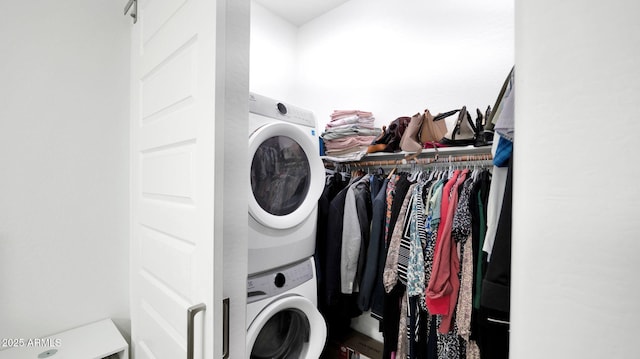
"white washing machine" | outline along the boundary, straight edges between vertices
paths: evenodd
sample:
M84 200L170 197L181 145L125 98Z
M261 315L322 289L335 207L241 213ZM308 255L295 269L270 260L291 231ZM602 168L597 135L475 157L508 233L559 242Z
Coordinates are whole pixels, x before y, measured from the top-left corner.
M316 121L312 112L251 92L249 102L249 160L251 164L250 172L248 250L248 274L253 274L269 270L310 257L314 254L317 219L317 203L324 187L324 166L319 155L319 144L316 132Z
M327 329L324 319L316 308L317 302L317 291L314 262L313 257L269 272L265 272L249 277L247 289L248 293L247 316L247 357L254 359L268 358L273 359L316 359L320 357L326 341Z

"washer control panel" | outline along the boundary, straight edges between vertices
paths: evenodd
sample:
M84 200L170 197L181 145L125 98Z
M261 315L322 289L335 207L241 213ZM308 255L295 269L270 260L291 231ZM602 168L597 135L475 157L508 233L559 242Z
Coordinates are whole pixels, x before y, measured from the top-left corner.
M313 112L260 95L254 93L250 93L249 100L249 108L250 112L256 114L297 124L315 128L316 124L315 118Z
M282 267L269 272L262 273L254 275L248 278L247 285L247 298L249 303L275 296L292 289L308 281L313 279L313 270L311 260L306 260L289 266Z

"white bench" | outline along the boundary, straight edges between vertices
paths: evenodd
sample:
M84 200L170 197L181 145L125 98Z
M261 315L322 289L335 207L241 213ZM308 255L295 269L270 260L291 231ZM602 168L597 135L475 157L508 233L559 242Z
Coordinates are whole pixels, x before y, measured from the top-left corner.
M66 331L43 338L24 338L2 339L7 342L2 344L9 347L4 350L0 350L0 359L101 359L106 358L129 359L128 345L110 318L100 321Z

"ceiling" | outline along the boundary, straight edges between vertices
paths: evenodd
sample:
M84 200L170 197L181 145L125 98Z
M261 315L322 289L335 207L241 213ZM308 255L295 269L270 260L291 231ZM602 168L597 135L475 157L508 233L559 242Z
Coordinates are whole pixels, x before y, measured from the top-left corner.
M268 9L274 13L295 25L300 26L317 17L339 6L348 1L349 0L253 0Z

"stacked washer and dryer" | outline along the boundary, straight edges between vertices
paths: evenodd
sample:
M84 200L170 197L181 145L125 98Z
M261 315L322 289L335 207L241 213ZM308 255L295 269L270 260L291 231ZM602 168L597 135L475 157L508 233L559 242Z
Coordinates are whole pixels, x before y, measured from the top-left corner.
M317 309L317 285L314 259L317 219L317 203L324 187L324 167L319 155L315 118L312 112L251 92L249 100L249 159L251 164L250 173L248 260L247 305L247 354L252 358L301 358L317 359L322 352L326 339L326 323Z

